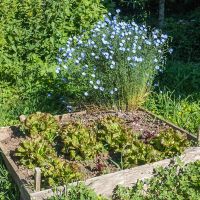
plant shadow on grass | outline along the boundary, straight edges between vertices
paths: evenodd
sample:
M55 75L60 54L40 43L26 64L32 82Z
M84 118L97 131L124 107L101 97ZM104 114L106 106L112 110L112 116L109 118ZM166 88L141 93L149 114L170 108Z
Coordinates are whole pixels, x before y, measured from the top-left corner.
M167 90L173 92L174 96L180 99L181 98L185 98L189 96L190 99L194 101L199 100L200 96L200 63L186 63L179 61L169 61L167 64L166 69L163 74L159 77L160 79L160 86L161 90Z

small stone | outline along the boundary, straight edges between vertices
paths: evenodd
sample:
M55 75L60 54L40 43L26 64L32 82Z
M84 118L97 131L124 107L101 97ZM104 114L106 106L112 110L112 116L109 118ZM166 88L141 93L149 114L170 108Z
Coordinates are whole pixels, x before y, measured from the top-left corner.
M23 122L21 123L25 122L26 118L26 116L24 115L20 115L19 118L20 122Z

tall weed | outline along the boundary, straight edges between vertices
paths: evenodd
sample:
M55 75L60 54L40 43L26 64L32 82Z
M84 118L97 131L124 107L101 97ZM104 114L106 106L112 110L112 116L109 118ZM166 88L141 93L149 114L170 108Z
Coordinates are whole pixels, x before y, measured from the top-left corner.
M163 93L153 93L144 104L145 107L153 112L158 115L159 115L168 120L189 131L192 133L197 134L200 122L200 102L199 100L195 101L192 101L192 97L189 96L189 97L182 99L181 98L177 99L171 92L165 92Z

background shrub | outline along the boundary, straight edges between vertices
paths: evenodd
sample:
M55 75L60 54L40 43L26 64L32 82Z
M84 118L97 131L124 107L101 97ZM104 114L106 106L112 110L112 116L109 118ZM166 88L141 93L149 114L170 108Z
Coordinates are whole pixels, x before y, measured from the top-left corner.
M198 100L199 93L200 89L200 63L191 62L189 63L185 63L181 61L169 61L166 67L164 72L160 77L159 83L160 85L160 89L162 90L166 90L164 89L170 90L174 92L175 96L179 97L180 96L185 98L189 96L190 95L192 95L194 99Z
M31 0L27 1L15 0L0 1L0 77L1 84L0 89L1 96L0 101L0 111L5 114L0 123L3 124L14 119L23 112L25 114L34 112L39 110L44 111L57 111L63 106L62 102L57 95L59 92L55 76L52 70L55 64L55 58L59 47L64 44L69 36L85 31L89 30L97 20L99 20L106 11L99 0L79 0L81 1L71 0L56 1L46 0ZM54 97L47 98L48 93L54 90ZM6 96L10 93L8 99Z
M138 22L143 22L146 20L148 13L146 9L145 10L147 2L149 2L149 0L104 0L103 3L108 10L112 13L115 13L115 10L118 8L120 8L122 12L123 18L128 19L133 19L133 18Z
M0 15L1 19L1 24L0 28L1 38L1 53L3 53L1 62L15 59L19 61L29 62L34 60L35 57L39 58L43 61L48 60L54 60L54 57L60 44L64 44L66 40L70 35L79 33L90 28L102 15L105 11L99 0L94 0L90 1L88 0L74 1L76 0L52 1L49 0L45 1L41 0L31 1L9 0L7 1L2 1L0 5L1 9Z
M180 17L171 17L166 19L166 23L165 28L164 28L167 32L173 39L171 45L174 50L173 56L175 60L176 59L188 62L192 61L193 62L199 62L200 60L199 56L200 54L200 49L199 45L200 35L199 28L200 30L200 8L198 8L184 16Z

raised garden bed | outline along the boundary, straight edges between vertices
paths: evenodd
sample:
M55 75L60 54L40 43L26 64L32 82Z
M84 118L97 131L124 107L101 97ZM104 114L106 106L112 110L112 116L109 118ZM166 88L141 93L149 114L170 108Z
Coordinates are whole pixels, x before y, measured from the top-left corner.
M136 151L137 155L133 158L127 157L126 162L123 160L125 168L132 168L130 169L121 170L122 166L119 160L119 152L115 152L113 148L121 148L119 143L115 143L113 144L108 142L110 138L102 142L107 145L104 151L93 155L96 150L96 146L89 146L92 150L92 152L85 150L86 154L82 154L82 152L72 151L64 148L72 143L67 143L58 148L57 152L60 152L59 157L64 163L66 159L68 163L78 165L78 170L85 175L81 180L94 189L98 193L109 196L116 185L121 184L129 187L139 179L147 178L151 176L154 167L159 165L166 166L170 163L170 159L166 159L156 162L158 158L152 156L148 159L147 151L145 154L145 158L136 159L142 154L140 151ZM197 141L196 137L184 130L170 123L163 121L156 116L142 109L136 111L127 113L98 111L94 113L84 112L59 116L54 116L59 123L62 130L69 135L70 133L68 129L70 121L74 122L70 126L74 125L77 126L77 121L81 122L81 133L86 132L85 126L90 127L95 123L96 123L95 127L98 127L98 137L115 133L115 129L122 133L121 133L120 137L127 133L137 135L137 141L133 144L137 145L140 140L139 146L151 148L152 146L157 148L158 139L160 134L173 132L177 131L191 141ZM30 134L36 134L33 130L28 136L20 133L19 128L15 127L6 127L0 129L0 133L2 154L6 164L14 179L18 185L23 199L44 199L53 195L53 190L42 182L42 191L35 191L35 189L40 190L40 176L37 177L37 186L35 186L34 177L34 165L31 170L30 163L27 164L24 159L25 164L23 166L19 159L23 158L19 156L23 151L17 150L21 144L25 140L32 142L30 138ZM182 158L186 162L191 162L200 159L200 148L190 148L185 151ZM155 154L155 156L162 155L161 159L175 156L175 152L172 150L167 153ZM63 142L65 138L68 142L70 138L66 138L65 135L61 137ZM48 139L54 143L56 142L50 136ZM120 138L120 141L128 142L125 138ZM60 191L64 191L64 187L60 187ZM26 124L26 130L31 123ZM122 126L118 126L118 122L122 123ZM150 162L154 162L155 163L143 165ZM80 133L80 129L75 131ZM113 124L118 127L112 127ZM83 138L82 139L82 143L84 143ZM119 137L115 139L118 141ZM100 143L93 143L98 145ZM128 139L132 138L131 135Z

